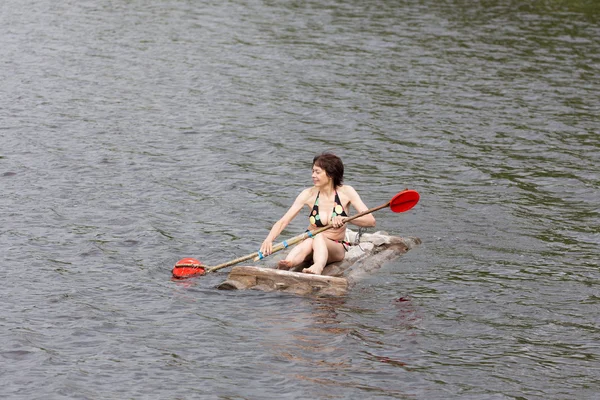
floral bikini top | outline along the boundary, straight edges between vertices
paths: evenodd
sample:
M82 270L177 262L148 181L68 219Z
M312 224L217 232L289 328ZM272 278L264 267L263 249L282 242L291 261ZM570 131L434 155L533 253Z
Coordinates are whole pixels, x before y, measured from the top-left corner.
M319 192L316 197L314 205L309 216L309 220L310 224L319 227L323 227L326 225L322 223L321 218L319 213L319 209L318 205L320 192ZM337 216L342 216L346 217L348 216L342 206L337 191L335 192L334 207L331 215L331 219Z

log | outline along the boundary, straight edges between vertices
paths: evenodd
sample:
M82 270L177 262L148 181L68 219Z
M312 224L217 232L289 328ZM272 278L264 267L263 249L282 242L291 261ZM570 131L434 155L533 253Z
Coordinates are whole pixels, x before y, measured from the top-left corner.
M348 288L348 282L345 278L322 275L314 275L303 273L251 266L239 266L233 268L229 275L227 280L218 286L219 289L241 289L252 288L267 291L272 291L276 290L305 295L308 294L315 294L325 296L339 296L345 294Z
M267 291L280 291L303 295L334 296L344 295L348 290L352 286L363 277L374 272L387 262L396 259L422 242L419 238L390 236L385 232L380 231L371 234L365 233L360 238L360 243L350 246L344 260L327 265L323 271L323 275L315 275L298 272L310 265L310 260L298 266L292 271L276 270L276 265L279 260L285 258L287 251L271 258L267 267L245 266L234 267L225 281L216 287L225 290L234 290L253 289ZM346 240L352 243L356 242L357 233L347 228Z

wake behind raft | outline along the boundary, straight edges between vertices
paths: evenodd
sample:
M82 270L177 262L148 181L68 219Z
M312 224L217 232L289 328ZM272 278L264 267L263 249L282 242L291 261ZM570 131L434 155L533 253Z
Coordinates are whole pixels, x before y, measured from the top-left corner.
M358 244L351 246L344 260L327 265L323 271L323 275L315 275L296 272L307 266L301 265L289 271L251 266L241 266L233 268L226 281L219 285L218 289L243 289L278 290L302 294L317 293L323 295L340 295L345 293L351 283L366 272L378 268L385 262L398 257L417 245L421 243L420 239L391 236L384 232L359 235L347 228L346 241ZM265 258L259 251L213 267L207 267L197 259L188 257L180 260L175 264L172 273L174 279L184 279L199 276L252 259L256 261ZM347 222L364 215L389 206L393 212L404 212L411 209L418 203L420 196L416 191L407 189L396 195L385 204L347 218ZM333 227L328 225L313 231L309 231L274 246L273 253L280 251ZM283 253L275 262L284 257Z

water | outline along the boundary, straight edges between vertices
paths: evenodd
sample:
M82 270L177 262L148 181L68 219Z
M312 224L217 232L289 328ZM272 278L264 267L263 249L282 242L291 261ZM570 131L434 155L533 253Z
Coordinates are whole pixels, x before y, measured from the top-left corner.
M13 399L216 398L585 399L596 398L600 388L599 337L600 127L600 7L592 0L363 2L347 1L83 1L5 0L0 6L0 204L1 298L0 395ZM424 244L359 282L345 298L301 297L278 293L218 291L214 287L225 279L228 270L185 282L170 281L170 269L178 259L192 256L211 266L256 251L272 224L310 182L310 160L320 151L333 150L346 161L346 182L356 188L371 208L385 202L406 186L421 192L422 201L406 214L377 211L378 228L394 234L420 237ZM297 219L280 238L298 235L306 223Z

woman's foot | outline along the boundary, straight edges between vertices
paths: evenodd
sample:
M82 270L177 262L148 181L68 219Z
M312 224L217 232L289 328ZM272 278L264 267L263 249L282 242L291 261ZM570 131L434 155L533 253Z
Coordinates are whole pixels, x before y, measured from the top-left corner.
M292 262L287 260L280 260L277 265L277 269L286 270L288 270L293 267Z
M321 275L324 268L325 267L319 267L313 264L311 267L303 269L302 272L304 273L317 275Z

